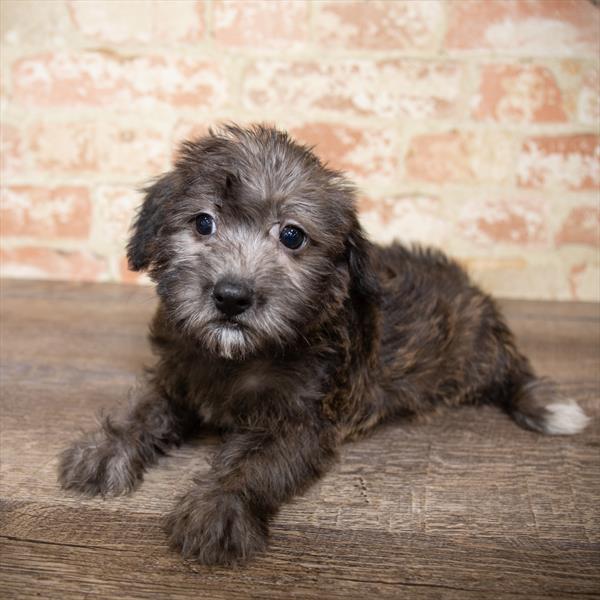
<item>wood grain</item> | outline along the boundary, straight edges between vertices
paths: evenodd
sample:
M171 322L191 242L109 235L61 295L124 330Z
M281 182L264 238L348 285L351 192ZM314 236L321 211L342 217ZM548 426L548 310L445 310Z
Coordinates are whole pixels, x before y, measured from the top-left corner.
M110 500L84 499L64 493L56 484L56 454L83 429L93 427L97 413L124 401L144 364L152 361L144 336L155 303L152 289L104 284L71 284L4 280L1 301L1 415L0 458L1 558L0 597L5 598L329 598L529 598L600 597L600 425L597 418L583 434L573 437L545 437L517 428L505 415L491 407L449 411L422 422L387 424L371 437L344 447L340 463L323 480L283 509L273 524L270 549L249 565L232 569L205 567L183 560L167 549L160 519L195 474L208 472L208 460L218 441L214 436L198 440L162 459L132 496ZM600 313L598 305L503 301L507 317L539 372L553 376L594 415L600 415Z

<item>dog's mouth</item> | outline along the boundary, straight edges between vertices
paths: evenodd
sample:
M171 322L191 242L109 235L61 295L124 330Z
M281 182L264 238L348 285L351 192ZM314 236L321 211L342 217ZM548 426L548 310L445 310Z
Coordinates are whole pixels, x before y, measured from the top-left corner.
M250 325L236 317L231 318L225 317L220 317L210 322L209 328L215 332L226 335L228 338L233 339L242 340L246 342L253 331L253 329Z
M240 321L235 317L229 318L224 317L214 320L213 325L219 328L229 329L234 330L244 330L248 328L248 326Z

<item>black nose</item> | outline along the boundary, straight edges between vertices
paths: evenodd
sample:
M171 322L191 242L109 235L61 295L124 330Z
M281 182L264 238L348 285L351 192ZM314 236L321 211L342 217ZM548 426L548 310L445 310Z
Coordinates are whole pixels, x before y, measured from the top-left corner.
M226 279L221 279L215 286L213 292L213 298L217 309L230 318L241 313L248 309L252 303L252 290L246 284Z

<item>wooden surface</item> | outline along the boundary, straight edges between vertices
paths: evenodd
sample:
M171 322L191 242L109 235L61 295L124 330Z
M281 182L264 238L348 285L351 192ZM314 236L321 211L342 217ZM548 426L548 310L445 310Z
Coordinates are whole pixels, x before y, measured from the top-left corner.
M2 288L1 539L0 598L362 598L499 598L600 597L600 419L596 419L585 433L572 437L546 437L520 429L495 408L454 410L432 418L429 422L388 425L366 440L344 446L340 463L317 485L283 509L272 525L270 550L244 568L207 568L181 559L167 549L159 520L195 474L209 471L207 461L218 439L202 439L165 457L132 496L118 499L82 499L59 490L55 474L57 453L84 429L94 427L95 414L124 400L143 364L150 359L144 334L155 303L152 289L110 285L3 281ZM600 415L600 317L597 305L519 302L503 302L511 324L539 371L556 377L592 414Z

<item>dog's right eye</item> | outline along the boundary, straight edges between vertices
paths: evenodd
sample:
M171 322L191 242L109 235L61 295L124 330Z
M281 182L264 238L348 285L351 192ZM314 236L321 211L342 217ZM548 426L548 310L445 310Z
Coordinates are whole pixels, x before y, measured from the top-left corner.
M291 225L287 225L280 231L279 238L283 245L292 250L297 250L303 245L306 239L306 234L298 227Z
M210 235L214 233L216 229L216 225L214 220L212 216L206 213L200 213L196 218L196 228L199 234L204 235Z

